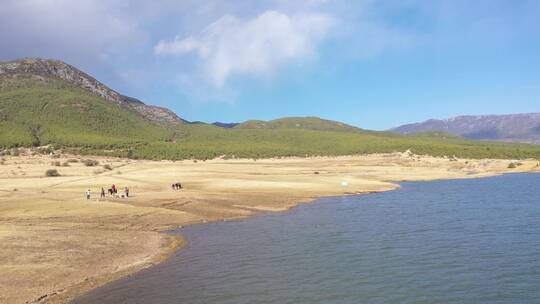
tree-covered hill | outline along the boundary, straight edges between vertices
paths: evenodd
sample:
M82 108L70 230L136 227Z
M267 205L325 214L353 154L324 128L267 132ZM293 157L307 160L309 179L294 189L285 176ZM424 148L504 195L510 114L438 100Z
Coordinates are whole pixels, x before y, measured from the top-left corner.
M145 142L166 140L172 134L168 130L144 119L138 115L85 90L58 79L42 79L30 77L19 77L8 84L5 80L1 85L0 98L0 145L5 147L10 146L35 146L51 144L62 146L104 146L125 143Z
M355 132L362 131L361 129L341 122L323 119L316 117L288 117L269 121L253 120L247 121L236 126L237 129L300 129L322 131L334 131Z
M102 92L117 93L100 84L89 86L73 80L31 68L7 73L0 62L0 148L4 149L25 146L49 146L78 153L153 159L208 159L218 157L237 157L258 158L291 156L342 155L404 151L409 150L417 154L479 158L540 158L540 146L516 144L471 141L439 133L428 133L406 136L393 133L368 131L342 123L313 117L301 118L284 118L267 122L249 121L230 128L201 123L194 124L186 123L167 109L157 110L138 101L124 97L117 99L105 97ZM136 108L131 105L136 104L143 108Z

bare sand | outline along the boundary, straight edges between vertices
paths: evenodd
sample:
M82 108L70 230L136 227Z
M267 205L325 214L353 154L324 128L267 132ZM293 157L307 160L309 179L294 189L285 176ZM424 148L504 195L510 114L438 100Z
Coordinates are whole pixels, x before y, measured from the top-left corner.
M299 158L259 160L213 160L204 162L184 161L180 162L135 160L91 157L101 162L99 166L88 167L80 162L69 163L69 167L54 167L51 162L65 163L68 159L85 159L85 157L65 156L58 158L51 156L34 156L4 157L0 170L0 303L64 303L86 291L164 260L183 244L182 239L160 232L188 225L212 221L238 219L264 212L284 211L322 196L355 194L391 190L399 186L394 182L483 177L510 172L539 171L538 160L524 160L516 169L509 169L510 160L454 160L413 155L407 153L341 157ZM122 189L127 185L130 189L130 198L98 198L101 187L108 188L114 183ZM47 169L58 169L61 177L44 177ZM178 191L171 190L171 184L179 180L185 188ZM83 194L90 187L93 197L88 201ZM105 164L111 165L112 170L104 169Z

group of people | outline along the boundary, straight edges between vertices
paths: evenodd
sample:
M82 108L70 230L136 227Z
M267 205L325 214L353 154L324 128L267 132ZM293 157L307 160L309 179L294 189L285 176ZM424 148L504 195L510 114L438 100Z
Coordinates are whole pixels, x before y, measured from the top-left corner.
M118 195L118 188L114 183L108 190L106 193L105 188L101 188L101 193L100 198L105 198L107 192L110 196L114 196L117 197ZM123 198L128 198L129 196L130 191L127 185L124 189L124 193L119 196ZM87 201L91 199L91 189L89 189L85 192L86 197Z
M109 197L110 196L117 197L119 196L123 198L128 198L130 194L130 189L126 186L124 189L123 193L119 195L118 193L119 191L118 187L114 184L106 191L105 188L101 188L100 198L106 198L108 192ZM183 188L181 183L180 182L176 182L171 185L172 189L175 190L179 190ZM86 199L89 200L91 199L91 189L88 189L85 193Z

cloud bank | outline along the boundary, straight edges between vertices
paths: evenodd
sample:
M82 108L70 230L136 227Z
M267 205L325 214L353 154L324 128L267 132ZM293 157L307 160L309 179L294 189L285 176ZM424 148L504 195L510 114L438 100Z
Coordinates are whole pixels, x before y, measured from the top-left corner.
M153 48L156 55L179 55L194 54L201 60L202 71L215 86L223 86L232 75L266 75L273 72L281 66L298 61L303 61L307 58L314 58L317 54L317 45L327 36L335 21L331 16L320 13L307 13L291 15L272 10L268 10L253 18L242 19L229 15L223 16L203 29L200 33L182 38L178 37L171 41L162 40Z
M0 51L0 59L13 59L28 56L51 57L78 62L94 62L107 57L114 53L120 53L126 49L122 46L132 46L142 42L145 36L139 24L139 18L128 11L129 2L96 0L2 0L0 6L0 36L3 45Z

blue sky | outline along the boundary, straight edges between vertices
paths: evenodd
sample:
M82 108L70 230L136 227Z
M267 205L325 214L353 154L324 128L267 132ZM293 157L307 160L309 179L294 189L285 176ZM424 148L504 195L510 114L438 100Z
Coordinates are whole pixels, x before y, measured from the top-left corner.
M169 107L187 120L236 122L252 119L270 119L287 116L316 116L343 121L364 128L382 130L406 123L466 114L502 114L540 111L540 1L500 0L463 1L459 0L437 1L410 0L392 1L298 0L224 1L168 0L154 1L132 0L0 0L0 61L25 57L39 57L60 59L79 67L118 91L149 103Z

